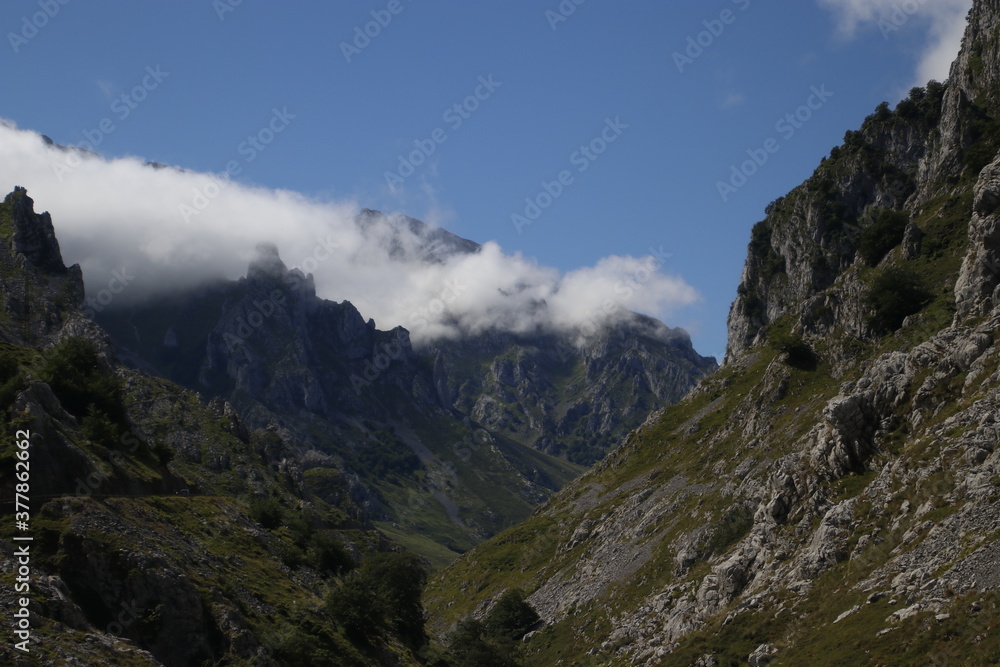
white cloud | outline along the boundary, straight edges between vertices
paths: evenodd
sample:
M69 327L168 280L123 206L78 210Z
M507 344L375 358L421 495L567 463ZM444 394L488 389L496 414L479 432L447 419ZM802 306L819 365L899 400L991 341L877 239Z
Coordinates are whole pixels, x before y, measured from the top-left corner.
M899 31L912 27L926 30L927 37L916 64L912 85L925 85L930 78L942 81L947 78L950 65L958 53L965 28L967 15L973 0L819 0L819 4L831 10L836 17L838 33L845 38L852 38L860 26L868 25L875 26L890 40Z
M456 255L437 263L423 262L397 250L416 247L418 240L404 226L393 235L387 226L358 225L359 204L349 201L319 201L291 191L254 188L232 182L214 191L218 176L169 168L155 169L136 157L108 160L46 145L38 133L20 130L0 118L0 197L18 184L26 187L38 210L50 210L66 263L80 263L90 296L107 286L115 270L135 274L134 282L114 298L117 304L150 297L162 289L191 287L213 278L234 279L243 275L259 241L276 243L286 265L313 273L320 297L350 301L384 330L400 324L410 329L416 342L494 328L511 331L555 330L588 333L600 320L619 318L629 309L664 318L699 298L695 290L680 278L664 274L652 258L608 257L594 265L564 274L487 242L477 254ZM196 192L216 194L202 211L185 221L180 205L192 206ZM76 158L68 172L64 169L70 155Z
M727 95L722 104L722 109L730 108L742 104L745 100L744 94L739 92L732 92Z

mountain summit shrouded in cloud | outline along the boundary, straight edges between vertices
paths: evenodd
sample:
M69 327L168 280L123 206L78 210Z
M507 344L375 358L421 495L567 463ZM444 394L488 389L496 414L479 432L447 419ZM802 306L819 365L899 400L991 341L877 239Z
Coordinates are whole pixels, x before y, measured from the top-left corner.
M42 209L50 210L60 223L59 236L68 263L80 263L91 299L106 288L105 301L121 304L144 300L161 292L194 287L209 280L242 276L258 242L274 242L288 266L314 275L319 296L350 301L382 327L407 326L417 342L495 329L519 333L537 331L579 331L583 336L605 322L638 311L662 317L697 300L697 292L681 278L662 273L662 257L608 256L591 266L563 273L522 256L505 252L495 243L477 244L399 214L386 216L349 202L318 201L291 191L250 187L216 175L148 165L138 158L104 159L81 149L57 146L39 134L6 124L0 127L0 181L26 187Z

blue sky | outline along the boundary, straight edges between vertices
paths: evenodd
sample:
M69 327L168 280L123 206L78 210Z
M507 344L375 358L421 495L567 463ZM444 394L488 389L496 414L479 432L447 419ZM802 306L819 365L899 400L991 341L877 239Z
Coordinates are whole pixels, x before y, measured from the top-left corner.
M911 2L714 0L709 2L600 1L480 2L265 2L261 0L184 2L8 0L0 10L4 88L0 116L68 145L96 139L96 151L106 157L136 156L194 171L220 172L234 159L241 164L237 182L413 215L479 242L496 241L503 249L565 272L594 265L608 255L640 257L659 250L662 272L680 277L700 294L699 301L661 313L670 325L688 328L700 353L721 356L725 349L725 321L742 269L750 228L767 204L807 178L823 156L883 100L895 103L914 83L945 76L969 1ZM718 183L752 155L768 158L740 188L721 196ZM261 134L278 110L280 132Z

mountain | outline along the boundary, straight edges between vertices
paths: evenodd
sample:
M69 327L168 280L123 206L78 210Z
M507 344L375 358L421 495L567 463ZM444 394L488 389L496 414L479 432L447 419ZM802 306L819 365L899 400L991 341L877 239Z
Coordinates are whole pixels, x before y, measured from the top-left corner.
M206 402L178 385L128 368L116 357L110 337L83 314L84 289L79 266L64 266L49 215L35 213L25 190L17 187L0 205L0 405L6 426L0 483L9 519L0 530L4 576L0 582L0 599L11 614L19 614L26 599L31 637L15 635L0 648L0 661L9 665L69 664L185 665L222 662L266 665L330 663L358 665L415 664L422 640L396 621L373 618L374 634L361 636L338 626L340 600L349 599L350 581L366 582L365 568L409 572L405 555L388 552L391 546L351 496L348 473L327 463L319 468L285 430L248 428L228 402ZM381 593L368 591L369 605Z
M357 218L357 223L365 237L379 240L389 251L389 256L395 260L410 261L440 262L456 255L479 253L481 245L460 237L440 227L431 227L419 220L406 216L387 216L381 212L366 208L361 211Z
M946 83L917 88L893 109L883 103L795 189L771 204L752 231L738 293L729 316L729 345L724 365L679 403L657 411L593 468L556 494L526 521L482 544L433 577L426 596L432 631L445 640L461 620L483 618L505 594L520 590L542 619L524 638L524 665L692 665L997 664L1000 660L1000 554L1000 452L1000 352L996 346L1000 307L1000 2L974 0L962 48Z
M532 510L604 453L657 406L680 399L716 363L695 353L686 333L634 314L615 327L605 326L580 345L570 333L510 334L496 331L414 347L405 328L381 331L349 302L336 303L316 297L312 276L286 267L274 245L264 243L242 280L217 283L136 304L111 304L95 318L108 331L122 355L131 365L210 397L227 401L250 428L285 428L321 466L329 463L347 472L353 497L388 535L442 565L489 536L526 518ZM404 261L437 262L459 253L476 253L480 246L416 220L364 210L358 218L359 226Z
M693 387L697 379L718 367L714 359L697 355L686 332L671 328L652 318L635 314L613 327L604 327L585 338L582 345L565 335L540 332L531 336L497 333L435 343L432 347L440 379L438 385L445 401L489 429L580 465L592 465L614 447L623 435L642 422L653 409L679 401Z

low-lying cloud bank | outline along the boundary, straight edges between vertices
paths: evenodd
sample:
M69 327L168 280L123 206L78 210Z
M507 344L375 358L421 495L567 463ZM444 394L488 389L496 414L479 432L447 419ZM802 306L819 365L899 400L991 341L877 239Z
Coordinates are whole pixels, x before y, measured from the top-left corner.
M457 253L432 263L416 257L420 239L406 226L358 224L361 205L354 202L317 201L291 191L248 187L224 176L150 166L135 158L107 160L81 150L56 147L37 134L0 121L0 189L9 192L16 185L26 186L38 209L51 211L65 262L81 264L89 297L113 295L113 306L153 298L162 291L189 288L216 278L234 279L244 275L260 241L276 244L286 265L314 275L318 295L328 299L349 300L384 330L400 324L411 330L415 343L495 329L515 332L566 331L586 335L605 320L619 318L634 310L662 318L698 299L696 291L681 278L662 273L662 258L609 256L593 266L563 273L517 254L508 254L492 241L474 253Z

